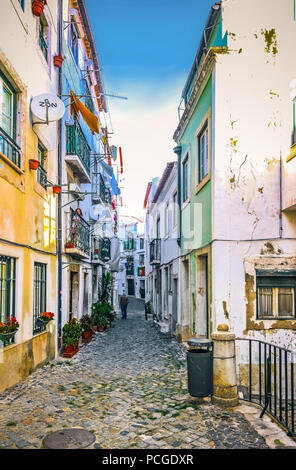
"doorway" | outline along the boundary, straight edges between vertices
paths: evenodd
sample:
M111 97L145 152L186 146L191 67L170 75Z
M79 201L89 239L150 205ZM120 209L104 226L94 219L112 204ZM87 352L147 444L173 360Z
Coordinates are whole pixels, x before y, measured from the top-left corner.
M135 292L134 279L129 279L127 280L128 290L128 295L135 295Z
M79 274L78 272L70 271L70 282L69 303L69 321L73 318L78 318L79 295Z
M208 255L201 255L197 257L197 293L196 298L197 306L196 327L196 331L200 336L208 338L209 331L208 324L209 326L208 311Z

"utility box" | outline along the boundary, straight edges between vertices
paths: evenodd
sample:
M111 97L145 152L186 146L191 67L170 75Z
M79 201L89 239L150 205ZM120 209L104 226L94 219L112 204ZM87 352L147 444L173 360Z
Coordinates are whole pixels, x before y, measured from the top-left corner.
M187 361L188 383L188 391L191 396L196 397L206 397L213 394L213 341L203 338L192 338L187 341L189 348L187 352Z

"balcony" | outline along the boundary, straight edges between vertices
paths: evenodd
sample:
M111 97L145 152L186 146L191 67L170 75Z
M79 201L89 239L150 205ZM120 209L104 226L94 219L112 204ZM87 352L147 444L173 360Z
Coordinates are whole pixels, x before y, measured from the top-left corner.
M153 239L150 244L150 264L154 265L159 264L160 264L161 260L161 239Z
M72 125L66 124L66 153L65 160L70 167L73 172L77 175L81 183L91 183L90 174L90 148L77 120Z
M133 258L127 258L126 269L126 275L129 276L134 276L134 262Z
M39 164L37 171L37 180L40 185L45 189L47 189L47 184L48 182L47 177L47 173L45 169Z
M126 241L124 241L124 251L127 251L136 250L136 241L134 239L130 239Z
M21 149L8 134L1 128L0 129L0 153L3 155L19 168L21 167Z
M108 238L104 238L99 240L99 258L103 261L105 262L110 260L111 256L111 240Z
M90 254L90 226L82 217L78 212L71 209L68 229L67 240L65 248L65 253L77 258L89 258Z

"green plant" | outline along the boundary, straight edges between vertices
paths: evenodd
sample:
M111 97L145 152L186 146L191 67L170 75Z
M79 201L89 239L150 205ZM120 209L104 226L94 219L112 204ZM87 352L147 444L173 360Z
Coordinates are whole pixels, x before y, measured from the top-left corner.
M109 322L113 321L114 317L112 313L113 309L112 305L106 302L106 303L97 302L92 305L92 314L91 314L94 324L98 326L107 326Z
M79 340L82 332L82 327L80 323L78 322L76 318L74 318L71 320L63 326L63 333L62 338L64 347L65 346L72 346L76 344Z
M84 314L80 320L80 323L84 332L88 332L91 331L94 324L94 322L92 318L87 314Z
M151 304L149 301L145 303L145 313L151 313L152 309L151 308Z
M102 276L99 280L98 285L99 289L98 290L98 301L103 304L105 303L108 304L111 300L111 296L112 292L113 284L112 276L110 272L108 272Z

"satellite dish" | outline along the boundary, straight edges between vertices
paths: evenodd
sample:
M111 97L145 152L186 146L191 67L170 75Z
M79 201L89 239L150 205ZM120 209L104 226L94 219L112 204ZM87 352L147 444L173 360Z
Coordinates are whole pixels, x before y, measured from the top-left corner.
M61 119L65 112L65 108L64 104L60 98L53 94L41 94L34 97L31 102L31 110L33 115L39 120L44 123L53 122Z

